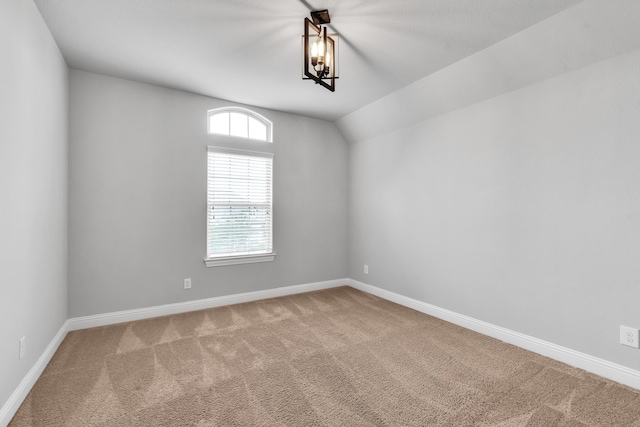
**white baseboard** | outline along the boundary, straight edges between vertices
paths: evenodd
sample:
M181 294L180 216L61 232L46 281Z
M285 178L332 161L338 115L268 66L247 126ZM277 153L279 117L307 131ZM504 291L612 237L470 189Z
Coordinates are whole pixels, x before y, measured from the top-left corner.
M621 365L523 334L460 314L411 298L370 285L354 280L349 278L349 286L421 312L508 343L581 369L640 390L640 371L635 370Z
M24 400L42 373L64 339L68 331L68 320L61 327L42 354L5 403L0 410L0 426L6 427L9 423Z
M70 331L108 325L132 321L193 311L229 305L266 299L295 294L349 285L349 279L339 279L327 281L283 287L237 294L156 306L88 316L72 318L68 320Z

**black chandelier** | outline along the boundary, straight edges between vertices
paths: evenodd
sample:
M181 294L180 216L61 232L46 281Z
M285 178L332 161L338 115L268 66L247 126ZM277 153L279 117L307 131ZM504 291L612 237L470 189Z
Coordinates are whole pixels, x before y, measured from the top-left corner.
M338 77L337 69L337 46L338 34L327 34L327 27L322 25L330 24L330 18L328 10L311 11L312 21L305 17L305 24L303 40L304 60L304 72L303 79L308 79L312 80L333 92L335 91L335 81Z

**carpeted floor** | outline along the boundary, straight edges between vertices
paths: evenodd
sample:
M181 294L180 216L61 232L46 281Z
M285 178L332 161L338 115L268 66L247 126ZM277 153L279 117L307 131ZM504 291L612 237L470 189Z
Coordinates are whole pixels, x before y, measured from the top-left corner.
M475 426L640 426L640 392L351 288L335 289L73 332L69 333L9 426Z

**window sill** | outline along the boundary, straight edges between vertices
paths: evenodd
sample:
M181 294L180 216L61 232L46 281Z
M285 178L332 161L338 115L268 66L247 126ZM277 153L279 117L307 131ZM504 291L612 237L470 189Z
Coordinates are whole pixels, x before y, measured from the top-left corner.
M274 261L276 254L274 253L267 253L269 254L247 255L226 257L212 258L205 258L204 261L207 267L212 267L233 265Z

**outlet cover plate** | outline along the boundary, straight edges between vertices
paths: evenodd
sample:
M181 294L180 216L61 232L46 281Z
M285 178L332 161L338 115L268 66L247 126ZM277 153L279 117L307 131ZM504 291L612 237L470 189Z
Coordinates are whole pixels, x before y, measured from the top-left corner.
M634 348L640 348L640 334L638 329L620 325L620 343Z

